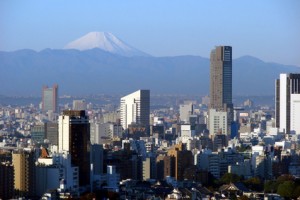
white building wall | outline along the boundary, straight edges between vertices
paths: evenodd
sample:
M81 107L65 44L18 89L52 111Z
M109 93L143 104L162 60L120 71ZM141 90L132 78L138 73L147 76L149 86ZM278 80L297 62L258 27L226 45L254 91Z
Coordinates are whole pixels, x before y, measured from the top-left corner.
M100 133L99 128L100 130L99 126L99 123L97 122L90 122L90 138L91 144L100 144L100 135L99 131Z
M182 122L189 123L189 116L193 114L193 104L189 103L190 104L184 104L180 105L179 112L180 110L180 118Z
M193 137L195 135L195 131L193 130L191 130L191 125L189 124L183 124L185 125L181 125L181 135L179 136L184 137Z
M79 187L79 168L76 166L72 166L71 161L71 157L69 153L65 152L63 153L55 154L53 157L54 164L59 165L57 166L61 165L60 172L62 176L61 178L63 178L66 182L66 187L69 188L70 188L75 191L78 191Z
M60 152L65 151L69 151L69 136L70 138L69 132L70 134L69 125L70 117L68 116L59 116L59 127L58 144L58 151Z
M142 122L143 121L148 121L146 125L150 124L149 123L150 105L149 107L150 102L150 98L147 93L149 91L145 90L139 90L126 96L121 98L120 105L120 118L123 129L127 129L130 124L134 123L138 123L137 119L140 118Z
M291 131L295 131L296 134L300 134L300 94L291 94L291 110L290 127Z
M215 134L220 132L220 130L222 134L226 134L227 136L227 112L220 111L216 111L216 109L210 109L209 114L209 128L210 134Z
M287 109L287 104L286 100L287 94L288 91L286 90L287 84L287 74L280 74L280 112L280 122L279 128L280 126L280 131L286 131L286 126L287 128L286 121L287 120L286 118L287 112L286 107Z

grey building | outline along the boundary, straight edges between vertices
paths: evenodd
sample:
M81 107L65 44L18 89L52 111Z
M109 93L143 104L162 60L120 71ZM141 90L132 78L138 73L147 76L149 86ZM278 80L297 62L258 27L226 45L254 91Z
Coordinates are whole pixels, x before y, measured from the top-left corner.
M49 122L45 123L45 127L46 137L47 140L48 138L49 142L50 143L53 145L58 145L58 123L54 122Z
M44 86L42 90L42 108L43 112L52 111L55 113L59 112L58 111L58 85L54 84L52 88L47 87L49 86Z
M228 129L227 133L230 134L230 129L233 118L232 90L232 46L218 46L211 51L210 58L210 109L214 109L217 111L227 111L227 129Z

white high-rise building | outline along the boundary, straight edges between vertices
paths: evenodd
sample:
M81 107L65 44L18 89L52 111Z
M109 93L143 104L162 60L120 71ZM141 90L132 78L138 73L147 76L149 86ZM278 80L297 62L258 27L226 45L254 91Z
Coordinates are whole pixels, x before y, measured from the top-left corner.
M300 135L300 78L300 74L280 74L280 79L276 79L276 127L280 129L280 131L287 133L293 132Z
M185 123L189 123L190 119L189 118L193 113L193 104L191 103L187 104L184 104L180 105L180 109L179 107L180 113L180 120Z
M150 111L150 90L139 90L135 92L121 98L120 107L120 114L121 124L123 128L123 129L127 129L129 124L135 124L147 126L149 125Z
M210 109L209 112L209 128L210 134L223 134L227 135L228 134L227 130L227 112L221 111L216 111L216 109Z
M90 130L90 139L92 144L101 144L106 141L109 140L113 140L114 138L118 138L122 137L122 126L118 124L114 123L100 123L94 122L96 123L91 123Z

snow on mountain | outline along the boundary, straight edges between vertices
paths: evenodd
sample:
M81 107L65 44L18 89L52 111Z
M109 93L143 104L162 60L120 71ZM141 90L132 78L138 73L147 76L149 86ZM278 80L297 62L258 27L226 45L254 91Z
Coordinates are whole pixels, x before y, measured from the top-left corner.
M78 39L71 42L64 47L64 49L75 49L83 51L83 50L87 50L91 49L98 48L111 53L129 57L134 56L149 56L149 55L127 44L115 36L111 33L107 32L91 32Z

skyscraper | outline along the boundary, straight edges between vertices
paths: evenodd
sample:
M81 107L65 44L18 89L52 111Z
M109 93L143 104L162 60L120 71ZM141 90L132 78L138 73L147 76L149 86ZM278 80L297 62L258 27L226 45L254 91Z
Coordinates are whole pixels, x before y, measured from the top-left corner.
M50 111L50 110L57 114L58 110L58 86L56 83L52 88L48 88L48 86L44 86L42 90L42 110L45 112Z
M150 90L139 90L126 96L121 98L120 107L120 112L121 124L124 130L128 128L128 125L133 124L141 125L145 126L149 126L150 105Z
M58 144L58 148L59 152L68 151L71 155L71 164L79 167L79 186L85 186L90 184L90 129L89 118L85 114L84 110L79 111L71 110L63 110L63 115L59 116L59 129Z
M214 109L218 112L223 111L227 112L227 130L228 128L227 134L230 134L230 128L233 117L232 91L232 46L218 46L211 51L210 58L210 109Z
M300 134L300 78L300 74L294 74L280 74L280 79L276 79L276 97L275 101L276 111L276 127L280 128L280 130L288 134L292 131L296 132L296 134Z
M211 51L210 58L210 107L219 110L224 110L228 105L232 105L232 47L228 46L218 46Z

